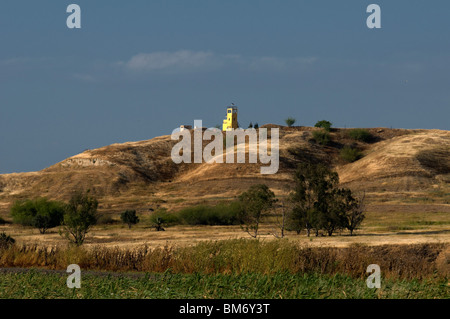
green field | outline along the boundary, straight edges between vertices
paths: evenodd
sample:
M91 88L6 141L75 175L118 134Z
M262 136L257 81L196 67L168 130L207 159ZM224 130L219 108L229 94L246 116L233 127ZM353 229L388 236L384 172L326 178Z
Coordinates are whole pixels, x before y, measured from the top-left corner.
M115 274L111 275L89 274L82 275L80 290L67 288L66 281L67 276L56 273L52 274L33 271L24 273L6 273L0 274L0 298L25 298L29 299L52 298L109 299L116 298L120 299L165 298L169 299L178 298L188 298L202 299L209 298L244 299L248 298L259 299L290 299L331 298L335 299L350 298L362 298L366 299L383 298L416 298L425 299L450 297L450 288L447 284L447 280L398 280L382 279L381 289L368 289L364 279L355 279L344 275L300 274L279 273L267 275L254 273L235 275L173 274L168 272L161 274Z

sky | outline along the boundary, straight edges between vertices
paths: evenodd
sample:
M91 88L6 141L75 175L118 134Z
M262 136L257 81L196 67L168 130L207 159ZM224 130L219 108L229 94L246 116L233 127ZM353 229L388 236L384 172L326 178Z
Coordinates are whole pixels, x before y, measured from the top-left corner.
M145 140L168 134L181 124L193 125L194 119L201 119L205 128L221 124L226 115L225 107L234 102L239 108L238 121L245 129L250 122L283 124L286 117L295 117L296 125L312 126L319 120L330 120L334 127L373 127L450 129L450 1L398 0L394 1L334 0L135 0L131 1L89 0L2 0L0 4L0 173L38 171L85 150L122 142ZM68 29L66 7L73 2L81 7L81 29ZM381 7L381 29L368 29L366 7L373 2Z

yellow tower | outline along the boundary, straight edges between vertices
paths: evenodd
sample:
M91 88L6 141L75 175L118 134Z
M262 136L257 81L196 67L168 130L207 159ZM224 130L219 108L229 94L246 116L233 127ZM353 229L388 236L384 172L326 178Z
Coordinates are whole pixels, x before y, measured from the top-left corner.
M227 109L227 117L224 121L223 119L223 129L221 130L225 131L238 128L237 113L237 107L232 104L234 106L228 106Z

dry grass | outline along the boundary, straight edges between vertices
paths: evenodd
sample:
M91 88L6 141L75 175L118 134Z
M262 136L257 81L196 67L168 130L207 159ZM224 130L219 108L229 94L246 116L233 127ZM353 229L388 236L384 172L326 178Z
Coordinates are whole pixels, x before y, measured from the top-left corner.
M359 243L372 246L390 244L431 243L450 243L450 205L392 204L379 203L368 206L366 217L360 229L356 231L356 236L349 236L346 231L331 236L307 237L304 232L298 236L295 232L286 232L286 238L291 241L321 247L347 247L352 244ZM131 229L119 222L118 214L105 214L119 223L95 226L88 235L85 245L89 247L100 245L107 247L133 248L142 245L148 245L152 247L162 247L167 244L181 246L191 245L203 241L248 238L248 234L241 230L239 226L188 226L182 225L167 227L166 231L158 232L151 227L150 216L151 212L147 210L138 211L141 222ZM43 235L36 229L12 224L0 225L0 232L4 231L16 239L19 244L35 243L43 247L67 244L65 239L60 236L57 228L49 230L47 234ZM272 216L265 220L260 230L260 237L266 240L276 240L272 234L276 229L276 217Z
M415 279L432 278L444 278L449 275L450 256L449 245L440 244L396 245L369 247L362 245L355 245L345 248L321 248L301 245L284 240L272 241L244 240L230 240L226 241L210 241L187 247L166 246L161 248L151 248L144 246L131 250L96 246L90 249L76 247L43 249L36 246L15 246L0 251L0 267L42 267L50 269L65 269L67 265L75 263L85 270L119 271L160 272L169 271L179 273L228 274L254 273L271 274L283 272L298 273L345 274L354 277L362 278L366 276L366 267L371 264L379 264L385 278Z
M392 190L405 189L409 190L430 187L430 184L434 178L434 183L447 181L450 176L449 164L450 162L450 132L444 131L431 130L426 132L401 136L388 140L377 143L372 147L366 151L365 157L354 163L338 168L339 175L342 182L351 185L355 183L359 183L358 187L367 189L362 182L362 180L373 181L367 185L387 188ZM383 185L380 181L387 181Z

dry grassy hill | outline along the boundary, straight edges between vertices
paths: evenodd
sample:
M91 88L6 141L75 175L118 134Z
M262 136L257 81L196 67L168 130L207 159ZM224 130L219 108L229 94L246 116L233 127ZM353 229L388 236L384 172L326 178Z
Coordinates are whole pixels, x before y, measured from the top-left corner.
M267 124L266 127L280 127L280 169L276 175L260 175L260 164L174 164L170 156L172 147L177 142L171 140L170 136L163 136L144 141L110 145L78 154L39 172L21 173L0 175L0 213L6 214L13 200L43 196L53 199L68 199L74 191L89 189L100 198L102 211L116 211L131 207L143 209L155 208L161 205L173 207L206 201L216 201L233 197L254 183L265 182L279 195L283 195L290 180L290 174L297 164L304 161L319 161L331 165L338 171L342 184L356 190L364 190L373 195L390 194L404 199L433 192L441 195L443 205L449 200L450 164L450 132L439 130L412 130L377 128L369 129L374 139L368 144L350 139L346 133L349 129L334 129L331 133L332 142L327 146L320 145L312 139L312 133L317 128L303 127L291 128ZM345 145L352 145L363 151L364 157L354 163L346 163L339 157L339 151Z

